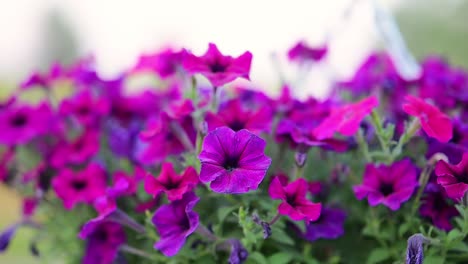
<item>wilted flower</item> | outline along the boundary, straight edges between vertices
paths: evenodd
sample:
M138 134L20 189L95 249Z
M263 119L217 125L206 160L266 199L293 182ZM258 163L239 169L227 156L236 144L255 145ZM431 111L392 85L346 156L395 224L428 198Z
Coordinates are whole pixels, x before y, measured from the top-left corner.
M201 162L200 181L206 183L211 181L211 187L213 191L223 193L242 193L257 189L264 177L271 163L271 159L264 154L266 141L244 129L236 132L227 127L221 127L211 132L206 136L202 147L202 151L199 156Z
M7 228L2 232L0 234L0 253L5 251L8 247L11 240L14 236L19 225L17 224L15 224Z
M236 58L229 56L225 56L220 52L215 44L210 43L208 49L204 55L198 57L190 53L186 53L183 59L183 67L191 74L200 73L208 79L214 87L218 87L230 82L238 78L242 78L249 79L250 67L251 66L252 54L248 51Z
M406 264L423 264L424 258L424 251L423 244L427 243L430 241L421 234L416 234L411 236L408 240L407 250L406 257Z
M153 216L152 221L156 228L160 236L160 240L153 246L157 249L161 250L163 254L169 257L177 254L184 244L186 240L186 238L196 230L199 224L199 216L193 209L199 199L194 193L186 193L181 200L174 201L169 204L160 206Z
M412 195L415 189L418 186L416 169L407 158L396 162L388 166L383 164L379 165L371 164L367 164L364 174L363 183L353 187L354 193L359 200L363 199L367 197L370 206L374 206L382 204L393 210L398 210L403 202L407 201Z
M430 104L419 98L409 95L405 97L406 102L403 106L403 110L408 114L417 117L420 121L422 128L426 133L429 137L433 137L441 142L448 142L452 137L452 130L453 130L451 121L449 117L440 111L437 107Z
M281 183L277 177L272 180L268 190L269 194L272 199L281 199L282 201L278 208L279 214L288 215L291 219L296 221L303 220L307 222L312 221L316 221L320 216L322 207L320 203L314 203L306 199L308 188L307 180L300 178L284 186Z
M228 261L229 264L242 264L248 257L248 252L247 250L238 239L230 239L229 242L231 245L231 252Z
M450 164L443 160L438 161L435 168L435 173L437 176L437 181L445 190L448 196L453 199L458 200L462 199L468 189L468 173L467 175L468 167L468 153L465 153L459 163L455 165Z
M149 174L145 177L145 191L154 197L158 195L163 192L167 194L168 199L171 201L182 199L183 195L191 190L195 187L198 182L198 176L196 171L193 167L189 167L180 175L176 173L173 167L172 163L163 163L160 175L156 178Z

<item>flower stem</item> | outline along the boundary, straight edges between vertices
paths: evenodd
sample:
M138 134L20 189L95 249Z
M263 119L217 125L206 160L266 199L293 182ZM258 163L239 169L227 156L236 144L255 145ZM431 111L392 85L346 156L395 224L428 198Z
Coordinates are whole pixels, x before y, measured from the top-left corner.
M138 256L149 259L150 260L155 260L155 259L154 255L152 255L146 252L136 248L132 247L128 245L123 245L118 249L123 252L124 252Z
M414 217L416 211L419 207L420 200L426 186L430 177L429 177L433 169L433 165L427 165L423 170L420 175L420 180L419 185L420 185L414 201L413 204L411 211L410 217Z
M204 225L200 224L195 231L203 237L207 238L208 240L215 241L219 239L209 230Z
M278 212L273 219L268 223L270 226L277 222L281 216Z

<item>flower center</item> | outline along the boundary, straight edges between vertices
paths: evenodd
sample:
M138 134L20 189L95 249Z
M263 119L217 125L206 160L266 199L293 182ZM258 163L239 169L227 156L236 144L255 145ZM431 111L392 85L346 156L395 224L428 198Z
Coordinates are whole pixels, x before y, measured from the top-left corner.
M239 120L235 120L229 124L229 127L233 130L237 132L238 131L245 128L245 126L244 122L243 122Z
M75 190L80 191L86 188L87 184L88 183L82 180L76 180L72 182L72 186Z
M224 72L225 71L227 67L226 66L221 64L221 63L217 61L215 62L214 63L210 65L210 68L211 72L216 73L220 72Z
M230 157L226 158L223 164L223 166L226 170L231 171L237 168L238 166L238 158L236 157Z
M19 114L12 118L10 123L15 127L19 127L24 126L27 122L27 118L26 116L22 114Z
M393 184L386 183L382 183L379 189L381 193L385 196L387 196L393 193L394 191Z
M84 116L89 114L91 112L89 107L85 105L84 106L80 106L77 111L78 113L78 115Z

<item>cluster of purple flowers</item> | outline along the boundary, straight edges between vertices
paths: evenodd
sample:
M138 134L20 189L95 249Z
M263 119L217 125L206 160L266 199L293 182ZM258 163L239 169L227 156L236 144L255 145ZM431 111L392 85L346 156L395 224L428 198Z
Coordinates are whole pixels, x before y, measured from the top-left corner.
M13 186L26 185L22 220L0 234L0 251L5 250L16 229L24 224L40 228L33 218L51 197L56 197L70 214L76 214L76 208L94 208L95 214L75 232L85 243L82 263L113 263L128 253L152 259L179 256L182 250L196 250L211 243L215 251L228 251L228 263L243 263L253 251L271 254L268 243L255 245L245 234L263 230L265 239L273 239L276 228L284 227L297 236L298 246L343 237L348 216L354 219L350 205L359 203L339 193L353 193L358 201L367 198L369 206L385 205L392 212L400 210L413 197L422 218L441 230L452 230L452 218L458 215L455 205L463 200L468 190L467 97L463 96L468 90L468 73L449 65L440 58L432 57L422 62L422 75L412 80L403 79L389 55L372 54L350 80L337 83L329 97L323 100L310 97L302 101L291 96L291 86L283 85L277 98L243 86L226 86L238 78L249 79L252 57L250 51L236 57L223 55L213 43L204 54L199 56L187 50L169 49L141 56L136 65L113 80L103 80L94 69L92 59L82 60L71 66L55 65L46 73L33 73L0 108L0 181ZM312 48L300 41L287 53L291 63L318 63L325 60L329 51L327 47ZM213 212L229 206L248 210L255 217L245 220L238 214L239 226L213 220ZM128 88L130 79L147 74L158 79L136 92ZM34 88L42 92L39 103L28 102L23 95ZM156 253L148 252L144 243L131 237L153 242ZM427 145L427 150L408 154L419 145ZM345 101L345 94L350 94L357 102ZM199 85L200 76L207 80L207 85ZM347 165L341 158L352 156ZM226 224L232 230L221 233ZM378 112L386 113L381 121ZM363 170L362 181L356 179ZM381 152L371 152L380 146Z

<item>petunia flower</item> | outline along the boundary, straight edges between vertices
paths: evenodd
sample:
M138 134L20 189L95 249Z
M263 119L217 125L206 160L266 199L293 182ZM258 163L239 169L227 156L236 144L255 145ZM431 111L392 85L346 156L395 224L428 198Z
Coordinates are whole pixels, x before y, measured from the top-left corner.
M434 182L429 182L426 186L419 210L420 215L430 219L433 225L442 230L449 231L453 228L450 222L451 219L459 214L457 210L454 205L449 203L448 197L443 187L435 182L435 177L431 177L431 179L434 178Z
M80 171L73 171L67 168L63 168L52 181L52 187L59 198L63 201L64 207L68 210L72 209L77 203L85 203L89 204L93 203L95 199L104 194L106 187L105 177L106 178L105 172L99 165L92 163Z
M188 167L181 175L177 175L172 164L167 162L162 164L162 168L160 173L158 177L156 178L149 174L145 177L145 183L144 187L146 192L154 197L158 195L163 192L167 194L168 199L171 201L182 199L183 195L191 190L195 187L198 182L198 176L196 170L192 167Z
M283 186L277 177L272 180L268 190L269 194L272 199L279 199L283 202L279 205L278 210L279 214L283 215L287 215L293 220L297 221L304 220L307 222L319 219L321 212L321 203L313 203L306 198L308 185L306 180L300 178L288 184Z
M27 106L20 106L12 105L6 109L2 109L0 113L0 143L10 145L21 144L25 143L38 136L46 134L46 133L54 130L56 124L50 108L47 104L41 104L35 107Z
M359 185L352 187L357 198L357 199L361 200L367 197L370 206L375 206L381 203L394 211L400 208L401 204L409 200L418 184L417 177L417 171L413 164L408 159L404 159L387 166L383 164L379 165L371 164L367 164L364 173L363 182Z
M83 239L86 239L86 246L82 263L85 264L113 264L119 249L126 241L126 235L122 225L113 221L101 221L86 225L86 227L82 229L79 236Z
M139 138L139 134L143 125L141 121L135 120L137 119L131 121L127 124L123 124L115 119L107 119L105 125L105 130L108 136L108 141L109 147L113 154L118 157L126 158L134 163L137 162L137 155L142 149L144 145L143 141Z
M196 56L187 52L184 57L182 63L185 70L192 74L198 73L201 74L209 80L214 87L219 87L238 78L242 78L249 79L250 69L252 57L252 54L248 51L236 58L229 56L225 56L220 52L215 44L209 43L208 49L204 55L200 56Z
M3 230L0 234L0 253L6 251L9 245L11 240L14 236L17 230L20 225L18 224L14 224Z
M322 121L320 125L314 129L314 133L319 140L332 137L336 131L343 135L350 136L354 135L358 130L363 119L372 112L373 109L377 107L379 102L375 96L370 96L356 103L345 105L338 108L334 109L326 119Z
M54 168L60 168L66 165L78 165L86 163L88 161L98 153L100 146L99 135L99 131L90 130L86 130L83 134L69 142L60 142L55 148L50 160L51 164Z
M236 132L227 127L220 127L209 133L205 138L199 158L201 162L200 181L206 183L211 182L210 185L213 191L221 193L244 193L250 190L256 190L263 179L271 163L271 159L264 154L266 142L259 137L244 129Z
M106 98L94 96L91 90L87 89L77 94L77 95L72 98L64 100L60 105L59 110L60 113L65 116L73 116L81 124L88 127L96 125L100 118L108 114L110 110L110 102Z
M269 132L273 116L269 106L261 106L256 110L251 111L242 107L240 99L233 99L221 105L217 114L210 112L206 113L205 120L208 125L208 130L211 131L219 127L226 126L230 127L233 131L238 131L242 129L246 129L253 133L258 134L262 132Z
M166 78L173 75L177 72L177 68L180 66L183 56L183 52L179 51L175 51L171 48L167 48L160 51L154 53L148 54L144 54L139 57L138 61L131 71L132 73L137 72L148 71L152 71L158 74L161 78Z
M169 257L176 255L183 246L186 240L186 238L196 230L199 224L199 216L193 209L199 199L194 193L190 192L185 194L181 200L174 201L169 204L160 206L153 216L152 221L156 228L160 236L160 240L153 246L157 249L161 250L163 254Z
M463 198L468 189L468 153L464 153L462 159L458 164L454 165L448 163L442 160L438 161L435 168L435 173L437 176L437 181L445 190L448 196L449 197L456 200L459 200Z
M306 231L303 236L306 240L311 241L315 241L319 239L336 239L344 234L344 223L346 218L346 214L343 210L339 209L326 207L322 207L321 213L319 218L314 222L306 223Z
M314 61L314 62L322 60L326 55L328 51L328 47L326 46L319 47L317 48L309 47L304 41L300 41L288 51L288 57L290 61L300 61L298 62Z
M428 136L436 139L442 142L448 142L452 137L452 131L453 129L451 121L449 117L440 111L437 107L430 104L419 98L409 95L405 97L406 102L403 106L403 110L408 114L417 117L420 121L422 128Z

